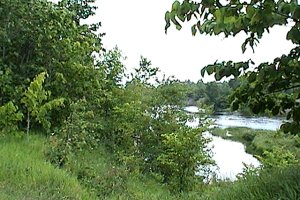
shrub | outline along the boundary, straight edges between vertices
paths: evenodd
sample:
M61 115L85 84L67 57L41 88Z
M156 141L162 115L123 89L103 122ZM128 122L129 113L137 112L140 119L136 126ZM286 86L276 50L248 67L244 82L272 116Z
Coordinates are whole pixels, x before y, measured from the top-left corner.
M50 145L49 149L46 154L47 158L54 164L61 167L68 162L71 156L75 154L80 151L85 150L91 149L95 147L99 141L95 132L95 128L98 126L93 122L94 115L92 111L86 111L85 106L85 100L72 104L71 107L73 111L64 124L61 128L56 130L52 135L50 139Z
M0 107L0 132L13 132L18 129L17 123L22 120L23 116L23 114L22 113L18 111L18 107L13 104L11 101L6 104Z

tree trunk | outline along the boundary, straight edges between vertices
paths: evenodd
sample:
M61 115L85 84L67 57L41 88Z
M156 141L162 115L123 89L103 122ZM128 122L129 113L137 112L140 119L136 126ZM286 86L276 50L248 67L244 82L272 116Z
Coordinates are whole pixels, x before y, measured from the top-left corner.
M27 136L29 136L30 122L30 114L28 110L27 115Z

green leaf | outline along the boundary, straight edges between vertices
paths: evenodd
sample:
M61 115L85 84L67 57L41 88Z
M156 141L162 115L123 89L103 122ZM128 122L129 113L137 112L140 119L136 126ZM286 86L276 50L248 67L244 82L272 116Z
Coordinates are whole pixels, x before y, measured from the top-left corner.
M213 30L215 35L216 35L220 34L223 30L221 25L217 24L214 28Z
M292 42L296 44L300 44L300 30L299 30L300 28L295 25L296 26L293 26L291 30L287 33L287 39L292 41Z
M174 18L171 19L171 20L175 25L177 30L180 30L182 27L178 21Z
M215 77L216 81L220 81L222 78L222 76L221 76L219 71L215 73Z
M204 77L206 70L206 68L202 68L204 69L201 69L201 76Z
M165 23L166 21L165 30L166 34L167 33L167 29L171 26L170 19L171 21L170 13L168 10L165 14Z
M279 114L280 108L279 106L275 106L272 110L272 115L275 116Z
M214 65L210 65L206 67L205 70L207 71L208 75L212 75L210 74L214 73L215 69L215 66Z
M193 25L191 29L193 37L194 36L195 36L197 32L196 25Z
M295 107L297 108L293 108L293 120L297 122L300 122L300 107Z
M300 5L299 5L295 8L295 12L294 10L292 17L294 18L292 19L296 19L299 20L300 18Z
M249 76L248 75L248 79L249 83L251 83L255 81L256 80L256 76L257 76L255 72L251 72Z
M172 10L176 10L177 11L180 7L180 2L176 0L172 5Z
M239 102L240 101L236 100L232 102L232 110L235 111L239 109Z
M246 8L246 12L248 16L249 19L250 17L250 20L255 13L256 13L256 9L251 5L248 5Z
M242 53L245 53L246 49L246 46L248 42L248 40L247 40L242 44L241 49L242 47Z

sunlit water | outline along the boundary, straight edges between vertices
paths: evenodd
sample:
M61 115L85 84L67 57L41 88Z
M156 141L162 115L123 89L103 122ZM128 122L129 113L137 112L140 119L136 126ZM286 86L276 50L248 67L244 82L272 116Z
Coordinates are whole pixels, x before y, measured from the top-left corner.
M218 126L222 128L235 127L245 127L255 129L271 130L275 130L279 129L280 125L282 124L282 120L280 119L275 119L264 117L246 117L239 114L220 113L219 115L212 116L215 121L214 123Z
M220 179L226 179L235 180L237 175L242 172L244 167L243 163L256 167L260 167L260 162L254 157L252 155L245 152L245 146L241 143L223 139L221 137L213 136L208 132L205 132L204 135L206 137L212 138L212 140L209 144L212 150L212 157L216 164L216 167L212 168L216 175ZM255 129L276 130L279 128L282 121L278 119L272 119L264 117L260 117L256 118L252 117L250 118L244 117L240 115L226 115L222 115L214 116L213 118L215 125L223 128L232 127L246 127ZM199 123L199 119L189 122L188 125L192 127L196 127ZM197 107L187 107L185 110L189 112L196 112L198 111Z
M250 154L246 153L244 145L242 143L236 142L229 140L225 140L220 137L213 136L209 133L205 133L205 137L209 137L213 140L208 144L212 149L213 156L212 157L216 163L216 167L212 169L214 170L217 178L220 179L226 179L235 180L237 175L242 172L244 167L243 163L250 165L254 167L260 167L260 162Z

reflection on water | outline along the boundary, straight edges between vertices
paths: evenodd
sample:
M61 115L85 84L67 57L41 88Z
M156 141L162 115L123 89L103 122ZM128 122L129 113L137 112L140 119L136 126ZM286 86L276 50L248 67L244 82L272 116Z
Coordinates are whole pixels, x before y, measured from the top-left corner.
M221 114L215 115L212 117L215 121L214 123L219 127L223 128L234 127L245 127L254 129L275 130L279 129L281 124L282 124L282 120L278 119L274 119L265 117L246 117L236 113L232 114L233 113L219 113Z
M275 130L279 129L281 124L283 120L278 118L258 117L255 116L253 117L244 116L238 113L221 112L216 115L211 116L211 118L216 126L221 128L236 127L245 127L255 129L272 130L276 131ZM184 110L190 113L195 113L200 112L197 106L186 106Z
M225 140L220 137L212 136L210 133L206 132L205 137L213 138L211 139L213 140L209 143L209 147L211 147L213 155L212 158L216 162L217 168L213 169L215 172L218 179L226 179L235 180L237 175L242 172L244 167L243 163L248 165L252 165L255 167L260 167L260 162L250 154L246 153L244 145L241 143L228 140Z
M244 145L241 143L223 139L221 137L213 136L208 132L205 132L203 136L212 138L212 140L209 144L209 147L211 147L213 155L212 158L216 161L217 168L212 168L216 175L220 179L226 179L235 180L237 175L242 172L244 167L243 163L257 167L260 165L259 161L250 154L246 153ZM277 119L273 119L265 117L245 117L241 115L237 114L221 113L223 114L216 115L212 117L215 125L222 128L233 127L246 127L254 129L277 130L280 126L283 120ZM196 119L187 123L190 127L196 127L199 123L199 119ZM186 107L185 110L191 113L198 112L197 107Z
M259 167L260 164L259 161L250 154L246 153L244 145L241 143L223 139L222 137L213 136L208 132L204 132L204 137L213 139L207 146L212 149L212 157L216 164L216 167L212 167L210 168L215 174L218 179L226 179L235 180L237 175L243 171L244 163L248 165L252 165L255 167ZM191 127L195 127L199 124L199 119L196 119L187 123Z

